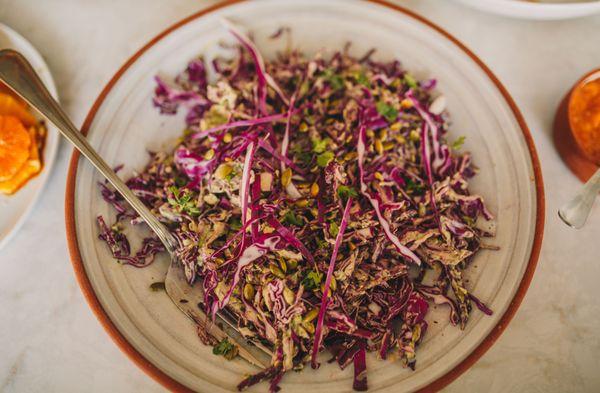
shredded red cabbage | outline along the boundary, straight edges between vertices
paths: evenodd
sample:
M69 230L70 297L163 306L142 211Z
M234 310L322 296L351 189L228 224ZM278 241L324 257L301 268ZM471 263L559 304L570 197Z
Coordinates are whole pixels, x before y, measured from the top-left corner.
M327 57L319 53L311 59L292 49L266 62L250 38L228 22L227 27L239 43L239 57L205 63L202 58L193 59L183 73L170 81L157 77L154 103L164 115L186 110L186 131L173 151L152 153L149 165L126 183L172 231L180 245L176 251L191 285L202 285L205 294L203 308L212 315L224 309L237 318L240 330L272 347L274 356L270 367L245 379L237 386L240 390L268 379L270 391L276 392L287 371L300 369L310 362L316 368L319 354L328 349L342 369L354 363L354 390L367 390L366 352L377 352L382 359L398 358L407 367L416 368L418 346L427 332L429 303L448 308L450 324L465 328L474 305L488 315L493 312L470 291L464 275L488 234L477 222L493 218L480 195L470 195L468 180L477 173L469 154L460 152L459 142L448 142L448 119L443 98L435 98L435 79L416 81L397 61L379 62L372 59L373 51L357 59L344 50ZM99 235L117 260L138 267L147 266L163 248L155 236L144 240L139 251L133 252L122 229L126 223L137 224L141 221L114 190L102 182L99 192L116 209L116 223L110 227L98 216ZM218 342L206 332L199 332L204 343ZM207 67L212 67L217 75L214 81L207 78Z

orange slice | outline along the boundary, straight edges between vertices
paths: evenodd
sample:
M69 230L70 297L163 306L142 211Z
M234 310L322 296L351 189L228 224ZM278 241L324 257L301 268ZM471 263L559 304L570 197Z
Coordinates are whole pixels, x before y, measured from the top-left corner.
M25 104L20 101L10 94L0 92L0 115L5 116L15 116L20 120L27 126L31 126L36 124L36 119L29 111Z
M30 145L29 153L29 157L25 163L17 172L14 176L9 179L4 181L0 181L0 193L8 194L12 194L22 187L27 181L39 173L42 167L39 155L38 146L36 142L36 130L32 126L29 130L30 138L32 142Z
M32 143L31 137L19 119L13 116L0 116L0 181L4 181L13 177L25 163L29 157L30 153L30 147Z

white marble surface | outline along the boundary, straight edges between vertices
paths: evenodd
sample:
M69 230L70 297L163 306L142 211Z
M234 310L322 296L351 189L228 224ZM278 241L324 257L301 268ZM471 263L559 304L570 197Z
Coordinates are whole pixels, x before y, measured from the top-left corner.
M556 210L580 184L560 160L552 144L551 127L554 111L563 94L579 76L600 64L600 16L560 22L535 22L511 19L480 13L446 0L405 0L397 2L424 15L460 39L487 63L509 90L522 110L535 139L545 178L547 207L545 239L536 275L522 306L510 326L494 346L476 365L448 387L446 391L530 392L600 391L600 284L600 207L596 206L586 228L577 232L567 228L557 220ZM127 359L105 333L86 304L74 278L66 247L63 205L66 173L71 147L63 142L46 194L20 232L0 254L0 392L156 392L165 390ZM89 0L0 0L0 21L14 28L32 42L44 56L54 74L62 101L76 124L80 125L98 93L122 63L149 39L174 22L215 2L176 0L95 1Z

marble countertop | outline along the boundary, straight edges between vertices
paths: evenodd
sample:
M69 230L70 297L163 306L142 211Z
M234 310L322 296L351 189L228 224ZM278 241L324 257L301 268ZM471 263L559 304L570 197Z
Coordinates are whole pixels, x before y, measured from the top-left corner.
M468 371L448 387L446 391L530 392L599 391L600 386L600 272L600 205L596 207L586 227L577 232L560 223L555 211L581 185L560 160L552 143L551 126L555 109L566 90L582 75L600 64L600 48L598 41L600 15L568 21L540 22L517 20L481 13L447 0L404 0L396 2L425 16L449 31L481 57L506 86L520 107L533 134L542 165L546 191L546 227L543 246L536 274L523 304L509 327L493 347ZM55 392L156 392L165 390L126 358L103 330L86 304L76 283L67 252L63 206L67 163L73 149L63 141L45 194L22 229L0 253L0 391ZM62 102L76 124L80 124L99 92L122 63L153 36L176 21L215 2L212 1L164 0L91 1L59 0L41 2L34 0L0 0L0 20L19 32L34 44L45 58L56 80Z

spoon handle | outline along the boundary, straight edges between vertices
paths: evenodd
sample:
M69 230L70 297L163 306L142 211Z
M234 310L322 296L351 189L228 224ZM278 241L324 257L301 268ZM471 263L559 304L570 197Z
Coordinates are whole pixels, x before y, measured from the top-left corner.
M561 207L558 212L560 218L568 225L577 229L581 228L585 223L595 200L600 190L600 168L595 173L585 184L572 199Z
M98 154L87 141L84 135L76 128L57 102L50 94L28 61L19 53L10 49L0 50L0 79L48 120L56 126L63 136L73 144L115 188L157 235L170 253L176 249L177 242L167 229L134 194L112 169Z

